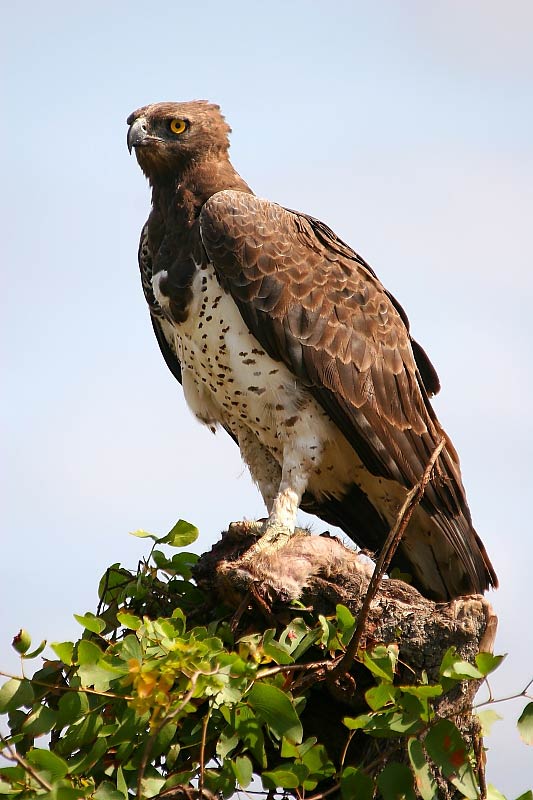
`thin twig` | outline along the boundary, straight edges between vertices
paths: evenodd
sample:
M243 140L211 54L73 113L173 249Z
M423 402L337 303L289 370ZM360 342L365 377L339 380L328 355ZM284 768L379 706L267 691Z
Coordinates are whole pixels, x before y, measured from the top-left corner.
M529 700L533 701L533 695L531 695L526 692L522 691L522 692L507 696L499 698L491 698L476 704L471 708L475 709L479 708L483 706L496 704L513 700L523 697Z
M350 731L345 744L343 748L339 762L339 766L342 771L348 750L351 742L357 730Z
M198 792L200 800L203 798L204 788L205 757L205 750L207 734L207 729L211 711L211 707L209 707L208 711L204 718L202 728L202 734L199 763L200 771L198 786Z
M480 800L487 800L487 789L485 769L483 746L483 739L480 730L479 724L473 736L473 746L477 769L480 792Z
M308 669L311 670L331 665L331 658L323 660L298 664L280 665L272 668L268 668L258 671L256 676L256 680L262 679L268 677L281 673L288 673L296 671L300 671Z
M359 647L365 627L371 604L377 592L383 576L387 570L415 509L421 500L435 464L445 444L445 438L442 437L434 450L420 479L408 493L378 558L363 604L355 631L341 660L330 674L331 678L339 677L349 671Z
M19 755L16 751L0 733L0 740L4 746L8 750L8 754L2 752L3 757L10 761L17 763L44 789L49 792L52 792L52 786L33 769L32 765L27 762L23 757Z
M333 786L328 789L324 791L306 798L306 800L321 800L339 791L341 785L340 782Z
M20 681L26 680L35 685L46 687L51 691L58 691L90 694L106 698L116 699L128 701L132 701L135 697L127 695L121 695L110 692L105 692L99 691L85 687L73 687L68 685L50 684L49 682L36 680L32 678L27 678L0 671L0 676Z

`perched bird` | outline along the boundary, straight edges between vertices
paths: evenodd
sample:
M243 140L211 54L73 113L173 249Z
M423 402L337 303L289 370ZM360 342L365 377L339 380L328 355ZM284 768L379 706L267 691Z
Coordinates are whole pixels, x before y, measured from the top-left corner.
M218 106L204 101L156 103L139 109L129 116L127 142L152 188L152 209L140 236L139 259L142 283L157 340L167 365L183 387L186 402L199 420L213 429L221 425L234 438L269 511L259 547L275 548L293 533L298 507L340 527L359 546L378 553L410 488L419 480L443 432L428 398L440 389L438 377L426 353L410 335L408 319L400 304L383 286L370 266L323 222L256 196L229 162L229 128ZM497 577L471 521L456 452L447 436L446 443L393 561L427 597L443 600L497 586Z

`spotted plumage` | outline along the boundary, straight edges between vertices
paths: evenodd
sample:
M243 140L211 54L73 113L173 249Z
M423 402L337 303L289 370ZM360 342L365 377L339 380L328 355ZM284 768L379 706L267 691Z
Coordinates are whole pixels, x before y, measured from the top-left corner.
M197 418L214 430L221 425L237 443L266 504L269 515L263 539L273 545L285 533L293 532L298 506L340 526L358 545L378 551L410 487L419 480L430 456L443 433L428 398L439 389L438 377L425 352L411 337L406 313L380 282L370 266L319 220L256 197L228 160L228 128L217 106L198 101L189 103L162 103L141 108L129 117L128 143L152 187L152 211L142 231L139 256L142 284L157 339L168 367L182 384L187 403ZM448 438L428 488L411 521L394 561L427 596L444 599L496 586L496 576L470 518L455 451Z

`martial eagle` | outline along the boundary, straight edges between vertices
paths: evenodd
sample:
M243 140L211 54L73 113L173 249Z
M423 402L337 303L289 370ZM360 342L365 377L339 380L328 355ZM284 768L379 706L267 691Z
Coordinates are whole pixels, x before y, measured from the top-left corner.
M410 335L408 318L397 300L385 289L370 266L320 220L257 197L233 167L228 157L230 129L216 104L198 101L156 103L131 113L127 140L152 188L152 209L140 236L139 257L142 284L155 334L167 365L183 387L186 402L198 419L213 429L221 425L236 442L269 511L263 538L272 549L293 533L298 507L342 528L356 544L378 553L410 488L419 480L434 449L444 434L428 398L440 389L438 377L426 353ZM393 563L427 596L441 601L498 585L495 573L471 520L455 450L448 437L420 506L416 509Z

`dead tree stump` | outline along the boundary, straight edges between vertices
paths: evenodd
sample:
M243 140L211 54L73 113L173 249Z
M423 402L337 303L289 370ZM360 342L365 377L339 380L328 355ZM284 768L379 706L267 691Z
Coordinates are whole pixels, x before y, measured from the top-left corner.
M195 579L210 599L213 609L222 602L235 611L234 624L238 633L262 632L268 628L287 625L291 618L302 614L290 604L296 599L315 612L326 615L334 613L337 604L344 604L356 617L361 609L373 570L368 560L329 535L312 536L302 529L281 549L272 555L262 555L249 564L243 557L255 539L254 526L243 523L231 527L195 567ZM437 603L424 597L414 588L400 580L384 579L370 607L361 646L396 643L399 647L399 683L414 684L425 670L430 683L439 683L439 667L448 648L454 645L463 660L472 661L479 651L492 652L497 619L487 601L480 595L467 596L445 603ZM368 671L355 662L345 680L328 682L327 670L307 678L306 688L311 687L302 721L306 736L314 736L325 744L332 759L337 760L346 741L346 730L341 721L343 717L368 712L364 694L370 686ZM464 681L437 700L436 715L451 719L470 743L480 736L471 710L479 681ZM407 761L405 739L376 739L357 734L352 741L344 764L375 764L378 772L388 760ZM439 777L440 798L447 800L454 797L453 787Z

